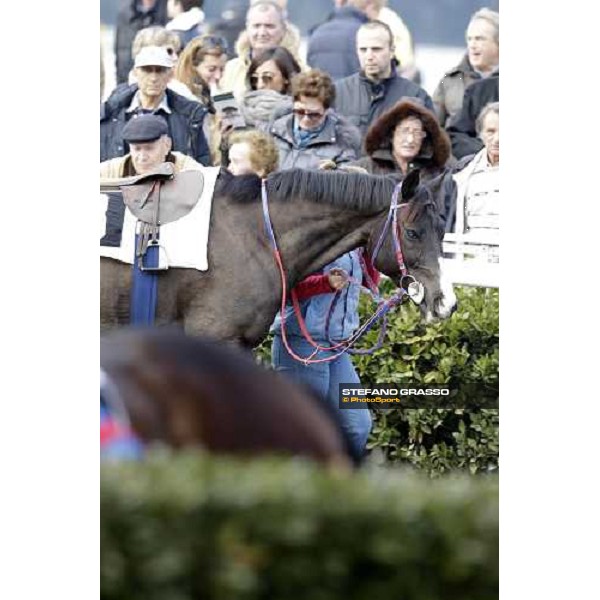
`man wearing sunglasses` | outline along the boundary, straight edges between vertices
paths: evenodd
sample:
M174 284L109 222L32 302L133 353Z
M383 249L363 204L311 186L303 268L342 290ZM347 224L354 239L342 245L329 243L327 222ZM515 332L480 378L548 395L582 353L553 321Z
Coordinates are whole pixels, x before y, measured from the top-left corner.
M359 72L336 82L336 101L335 106L338 113L345 116L358 128L363 138L373 121L403 98L419 98L429 110L434 111L433 103L429 95L423 88L398 74L394 58L393 34L389 26L379 21L372 21L361 26L356 34L356 50L361 67Z

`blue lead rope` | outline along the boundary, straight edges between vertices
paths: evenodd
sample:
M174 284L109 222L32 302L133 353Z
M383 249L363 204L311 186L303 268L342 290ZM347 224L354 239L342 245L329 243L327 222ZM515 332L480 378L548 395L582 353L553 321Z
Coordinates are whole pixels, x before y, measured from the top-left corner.
M136 326L150 326L154 325L156 313L157 301L158 271L144 271L139 268L137 257L134 255L134 263L132 266L132 281L130 301L130 324ZM159 261L159 247L149 245L143 259L145 267L158 267ZM137 248L139 234L136 234L135 247Z

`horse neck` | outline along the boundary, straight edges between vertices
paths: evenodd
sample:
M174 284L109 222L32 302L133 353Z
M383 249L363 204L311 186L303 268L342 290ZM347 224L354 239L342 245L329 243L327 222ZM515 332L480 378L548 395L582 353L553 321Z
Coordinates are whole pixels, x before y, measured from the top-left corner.
M320 269L340 256L356 248L366 245L369 240L374 224L381 218L381 214L365 215L355 211L334 206L306 201L290 203L272 203L271 208L271 215L273 226L289 281L293 284L311 273Z

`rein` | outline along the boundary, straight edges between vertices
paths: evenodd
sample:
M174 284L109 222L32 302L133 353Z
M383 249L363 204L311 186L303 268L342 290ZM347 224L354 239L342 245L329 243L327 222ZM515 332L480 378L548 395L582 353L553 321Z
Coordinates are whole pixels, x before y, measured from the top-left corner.
M424 291L422 284L409 274L405 264L400 242L397 215L397 210L406 204L397 204L402 183L395 186L389 211L373 253L372 262L374 263L383 243L389 225L392 224L392 235L394 243L395 255L401 274L400 286L389 299L382 299L378 292L377 287L370 278L364 266L364 259L361 252L360 258L369 291L378 304L372 316L347 339L334 344L329 335L330 318L341 293L340 289L334 295L327 315L326 326L328 340L331 345L327 347L320 345L311 338L302 316L297 295L293 288L290 293L295 314L303 336L315 349L309 357L300 357L293 351L288 343L285 324L287 299L287 289L285 271L279 249L275 237L269 212L266 185L266 180L262 179L261 194L264 222L269 241L273 251L275 261L279 269L282 284L281 321L281 336L287 351L294 359L304 363L305 365L332 361L346 352L357 354L371 354L382 347L387 327L387 313L396 306L402 303L407 295L417 303L421 302ZM371 329L376 322L381 319L382 326L375 346L369 349L360 350L351 348L360 338ZM315 358L319 351L338 351L334 355L321 358ZM411 280L407 289L402 285L405 280Z

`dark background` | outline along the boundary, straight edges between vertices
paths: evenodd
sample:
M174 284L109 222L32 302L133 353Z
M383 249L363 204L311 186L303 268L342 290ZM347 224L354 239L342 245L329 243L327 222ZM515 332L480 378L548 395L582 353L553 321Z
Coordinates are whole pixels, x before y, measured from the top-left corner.
M389 6L398 12L412 33L415 44L428 44L446 46L463 46L465 31L470 15L478 9L485 6L494 10L499 11L499 0L389 0ZM304 35L310 28L323 21L332 10L333 4L332 0L288 0L288 11L290 20L299 27ZM216 20L228 4L248 4L240 0L205 0L204 11L209 21ZM115 25L117 12L121 2L128 2L132 0L101 0L100 9L102 23Z

